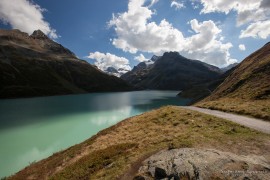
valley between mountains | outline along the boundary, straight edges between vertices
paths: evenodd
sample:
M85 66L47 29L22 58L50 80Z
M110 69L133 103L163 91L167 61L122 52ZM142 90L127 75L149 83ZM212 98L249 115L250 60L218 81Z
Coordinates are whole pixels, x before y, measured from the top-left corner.
M33 163L6 179L135 179L139 180L148 179L270 179L270 135L266 133L215 116L176 106L169 105L124 120L110 127L99 132L83 142L56 153L45 159ZM178 97L189 99L190 105L208 109L216 110L253 117L261 119L268 124L270 120L270 43L266 44L258 50L247 57L239 64L223 69L195 60L184 57L177 52L166 52L161 56L156 56L145 62L141 62L130 71L120 70L109 68L104 72L85 61L79 59L68 49L48 38L42 31L38 30L29 35L18 30L0 30L0 98L5 99L61 95L100 92L116 92L146 90L175 90L179 91Z

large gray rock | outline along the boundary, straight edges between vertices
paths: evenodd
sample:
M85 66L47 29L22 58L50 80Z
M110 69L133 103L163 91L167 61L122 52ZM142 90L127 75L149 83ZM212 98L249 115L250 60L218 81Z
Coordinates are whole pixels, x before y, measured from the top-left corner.
M248 156L241 156L234 154L211 149L203 149L185 148L177 149L162 151L152 156L145 160L139 170L137 178L144 179L194 179L198 180L205 179L264 179L270 179L270 163L264 157L252 155Z

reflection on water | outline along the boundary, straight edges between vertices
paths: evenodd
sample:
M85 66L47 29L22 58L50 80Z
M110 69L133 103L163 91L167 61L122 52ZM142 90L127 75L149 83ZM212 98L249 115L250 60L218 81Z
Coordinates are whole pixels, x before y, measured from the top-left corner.
M175 96L179 92L171 91L140 91L138 92L110 93L99 93L79 95L50 97L23 99L0 100L0 142L1 146L0 151L0 177L7 176L19 170L33 162L49 156L53 153L66 148L72 145L79 143L95 134L99 131L112 125L124 119L164 105L184 105L189 101Z

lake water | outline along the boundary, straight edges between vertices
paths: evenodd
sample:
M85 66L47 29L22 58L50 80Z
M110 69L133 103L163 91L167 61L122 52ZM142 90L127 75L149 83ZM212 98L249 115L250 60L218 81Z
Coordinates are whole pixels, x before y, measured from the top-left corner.
M176 96L178 91L138 91L134 92L108 93L98 93L78 95L62 96L22 99L0 100L0 177L8 176L18 171L32 162L40 160L49 156L56 152L83 141L95 134L99 131L112 125L126 118L166 105L184 105L188 103L188 99L181 99Z

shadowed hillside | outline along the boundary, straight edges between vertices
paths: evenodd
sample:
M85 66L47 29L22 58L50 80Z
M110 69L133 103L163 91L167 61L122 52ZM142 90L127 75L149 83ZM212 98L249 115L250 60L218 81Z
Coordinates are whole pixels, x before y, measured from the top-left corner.
M42 31L38 30L34 32L31 36L18 30L0 30L0 98L10 98L23 97L44 96L92 92L109 91L123 91L131 89L124 81L116 77L105 74L85 61L79 59L69 50L48 38Z
M265 119L270 120L270 43L268 43L260 49L253 53L241 62L235 69L224 81L212 94L201 102L197 104L197 106L226 111L234 112L253 116Z

